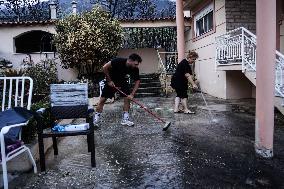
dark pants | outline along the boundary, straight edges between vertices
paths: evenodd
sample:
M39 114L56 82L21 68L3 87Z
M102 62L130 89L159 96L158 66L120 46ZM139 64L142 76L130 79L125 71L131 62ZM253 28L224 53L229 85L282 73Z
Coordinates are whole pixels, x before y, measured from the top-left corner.
M114 88L110 87L107 83L106 81L104 87L105 88L103 88L101 97L108 98L113 98L115 93L116 92L118 91ZM115 86L117 87L123 92L128 95L130 94L130 89L128 83L117 84L116 82ZM121 96L125 97L125 95L121 94Z

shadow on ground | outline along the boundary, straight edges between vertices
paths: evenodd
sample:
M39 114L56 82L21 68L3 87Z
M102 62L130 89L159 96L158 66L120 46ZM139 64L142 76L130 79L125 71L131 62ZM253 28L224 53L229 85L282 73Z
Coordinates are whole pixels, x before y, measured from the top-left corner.
M149 108L159 114L163 119L171 121L173 125L165 132L161 131L163 124L149 115L142 109L135 105L132 106L131 115L136 124L133 128L120 125L122 100L106 105L103 116L103 120L100 125L100 129L95 132L97 168L90 169L90 156L87 152L86 137L71 137L63 139L59 146L59 155L55 158L51 149L47 155L48 163L47 172L36 175L31 173L23 174L12 181L11 188L138 188L263 188L284 188L284 120L282 115L276 112L275 119L274 157L268 160L256 156L254 150L254 99L226 101L207 96L208 107L205 106L200 94L194 94L190 99L191 109L195 111L195 115L175 114L172 111L173 97L167 98L144 98L138 99ZM208 108L212 111L212 115L216 122L210 121L212 118Z

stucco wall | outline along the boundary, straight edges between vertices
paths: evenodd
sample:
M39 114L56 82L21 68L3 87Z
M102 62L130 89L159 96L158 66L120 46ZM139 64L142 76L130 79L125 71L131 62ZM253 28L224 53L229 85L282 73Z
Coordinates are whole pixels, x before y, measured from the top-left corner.
M196 62L195 71L197 75L197 78L200 82L201 87L203 91L211 95L222 98L226 98L226 72L222 71L215 71L215 37L224 34L226 31L225 4L225 0L215 0L215 25L216 27L214 32L207 36L196 39L194 39L192 29L186 32L186 50L195 50L199 54L199 58Z
M55 30L54 25L41 25L33 26L22 25L18 26L0 26L0 57L8 60L13 63L13 68L16 69L20 68L21 64L25 58L27 54L19 53L15 53L14 44L14 38L24 33L35 30L39 30L55 34ZM143 61L140 67L140 73L153 73L158 71L158 58L156 50L148 48L149 49L141 49L135 50L127 49L123 49L119 52L119 56L126 57L130 54L134 52L140 54L143 60ZM57 57L56 62L58 62L57 69L58 67L58 76L59 80L66 80L68 81L76 79L78 74L77 70L71 69L62 69L60 65L60 61ZM50 58L55 58L58 56L53 53L30 53L32 60L36 63L43 59Z
M39 30L47 32L54 34L55 32L54 26L52 25L42 25L40 26L13 26L7 27L1 26L0 29L0 37L1 41L0 46L0 54L14 54L14 38L21 34L34 30Z
M226 74L226 81L227 95L226 93L227 99L246 98L251 97L253 93L252 85L253 87L253 85L240 70L236 71L227 71Z
M220 36L230 30L243 26L255 32L255 0L249 0L245 3L244 0L214 0L215 31L204 35L198 38L194 38L192 29L186 32L186 46L187 50L195 50L200 56L196 63L195 70L202 89L211 95L221 98L229 99L250 98L254 95L253 84L239 71L216 71L215 66L215 37ZM198 8L202 9L202 5ZM249 14L250 11L254 13ZM244 12L243 9L247 9Z
M226 21L227 31L229 31L239 27L244 27L254 33L256 33L256 0L226 0L225 6L226 14Z
M12 62L13 64L13 68L16 69L20 68L21 64L25 58L27 54L19 53L15 53L14 44L14 38L24 33L34 30L39 30L55 34L55 29L53 25L39 25L37 26L12 26L3 27L5 26L0 27L0 57L8 60ZM69 70L63 69L61 68L59 59L56 59L58 72L58 76L59 80L72 80L76 79L77 75L77 71L72 69L67 69ZM41 60L48 58L56 58L56 55L53 53L30 53L32 60L36 63L40 61Z

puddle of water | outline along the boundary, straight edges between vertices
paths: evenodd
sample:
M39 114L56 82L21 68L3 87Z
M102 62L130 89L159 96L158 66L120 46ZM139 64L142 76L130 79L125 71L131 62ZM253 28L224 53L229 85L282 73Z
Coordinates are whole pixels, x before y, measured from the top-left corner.
M231 106L223 104L217 104L215 105L208 105L208 107L204 106L199 106L199 108L206 110L208 110L220 112L232 111L232 110Z

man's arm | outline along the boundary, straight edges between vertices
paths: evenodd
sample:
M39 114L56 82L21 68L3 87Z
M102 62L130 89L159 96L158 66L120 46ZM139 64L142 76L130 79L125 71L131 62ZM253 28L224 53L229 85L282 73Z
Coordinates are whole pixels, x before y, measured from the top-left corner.
M193 88L197 89L198 88L194 81L193 80L192 75L191 75L188 73L185 74L186 77L193 87Z
M140 80L136 80L132 91L130 95L128 95L128 98L133 99L135 94L138 89L140 84Z
M106 77L106 78L108 85L112 87L115 86L112 80L111 79L109 72L109 68L110 70L112 66L111 65L111 61L110 61L103 66L103 71Z

